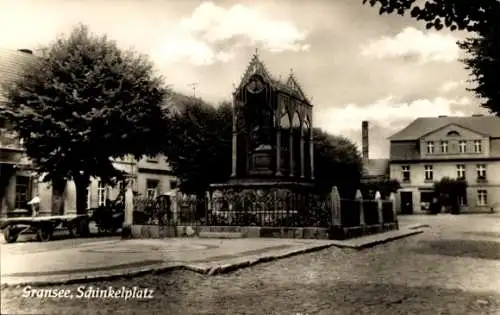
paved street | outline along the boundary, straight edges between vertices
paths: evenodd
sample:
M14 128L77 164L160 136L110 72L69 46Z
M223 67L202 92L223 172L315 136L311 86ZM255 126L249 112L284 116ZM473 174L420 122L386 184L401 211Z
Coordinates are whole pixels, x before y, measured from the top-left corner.
M77 293L78 288L137 287L153 289L153 299L116 299L22 298L23 288L3 288L2 293L2 313L45 314L127 314L131 313L158 314L500 314L500 216L476 215L460 216L440 215L401 217L402 224L420 223L432 225L424 233L360 251L332 247L322 251L296 256L243 269L226 275L206 276L187 271L176 271L127 279L93 282L82 285L57 285L56 289L67 288Z

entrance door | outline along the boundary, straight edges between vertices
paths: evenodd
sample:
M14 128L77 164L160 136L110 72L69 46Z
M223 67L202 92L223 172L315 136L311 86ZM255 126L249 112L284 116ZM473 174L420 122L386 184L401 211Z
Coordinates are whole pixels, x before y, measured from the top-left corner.
M412 192L400 192L401 202L401 213L404 214L412 214L413 212L413 199Z

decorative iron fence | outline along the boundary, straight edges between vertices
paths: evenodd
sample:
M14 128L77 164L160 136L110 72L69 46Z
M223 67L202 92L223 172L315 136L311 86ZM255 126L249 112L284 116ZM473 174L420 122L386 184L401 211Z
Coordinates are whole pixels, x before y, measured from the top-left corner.
M176 224L181 225L199 225L203 223L207 206L206 204L207 202L206 198L193 195L179 194L177 195L176 214L175 212L176 221L175 219Z
M375 225L379 224L378 209L378 202L374 200L363 200L363 207L365 223L367 225Z
M333 200L331 195L322 195L304 191L293 191L286 189L275 188L258 190L253 189L216 191L210 196L202 196L179 194L170 202L166 195L155 199L141 198L135 198L134 203L133 223L139 225L196 225L219 226L305 227L329 227L332 222L332 208ZM380 223L379 216L380 212L384 223L392 223L397 220L393 212L392 201L382 201L382 209L378 210L379 204L376 200L362 200L340 199L340 224L344 227L355 227L363 225L376 225ZM361 209L363 209L363 216L361 216Z
M225 190L224 193L215 192L209 202L209 208L206 214L206 225L233 226L259 226L282 227L328 227L329 215L327 199L319 195L296 192L283 189L267 189L265 190L245 190L241 191Z
M173 218L171 208L171 202L167 198L167 196L161 196L155 199L138 197L134 198L133 224L142 225L167 225L173 223Z
M382 201L382 210L383 222L386 223L392 223L396 222L396 218L394 214L393 207L393 201L384 201L386 200Z
M345 227L355 227L360 225L360 201L356 200L345 199L341 199L341 225Z

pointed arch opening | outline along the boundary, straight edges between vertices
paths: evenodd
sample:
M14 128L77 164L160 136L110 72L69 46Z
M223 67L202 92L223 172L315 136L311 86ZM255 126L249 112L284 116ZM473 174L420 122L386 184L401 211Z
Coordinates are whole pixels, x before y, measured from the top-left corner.
M290 161L289 156L290 152L289 148L290 142L291 120L287 111L281 118L280 125L280 132L281 130L280 138L281 136L280 143L280 167L282 173L287 174L289 169Z

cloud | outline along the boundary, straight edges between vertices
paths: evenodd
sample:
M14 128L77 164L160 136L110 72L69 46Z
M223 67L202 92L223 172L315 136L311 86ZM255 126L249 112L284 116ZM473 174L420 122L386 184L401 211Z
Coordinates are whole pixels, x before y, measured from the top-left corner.
M326 109L315 115L315 124L324 129L335 134L341 133L344 131L355 130L359 129L362 120L374 121L382 128L386 128L392 130L396 130L403 127L411 121L419 117L444 115L453 116L464 116L470 113L464 112L464 106L470 104L471 100L465 97L457 98L450 98L438 97L431 99L419 99L408 102L401 102L397 100L392 96L388 96L373 103L361 106L354 104L349 104L341 108L336 108Z
M439 89L439 91L443 93L447 93L455 90L460 87L465 85L467 81L463 80L461 81L448 81L443 84Z
M460 50L456 43L458 39L446 33L429 31L425 33L412 27L406 27L399 33L392 37L384 36L376 40L370 42L362 47L362 55L378 59L391 58L402 58L405 60L411 60L417 56L420 63L425 63L434 61L449 62L456 61L459 56Z
M155 55L167 62L171 63L182 60L187 60L194 65L205 65L220 61L228 61L235 56L237 48L244 46L260 46L272 52L278 53L285 51L306 51L311 47L304 42L307 36L307 32L299 30L291 21L273 19L257 8L252 8L242 5L235 5L227 9L216 5L211 2L204 2L195 9L190 16L182 19L173 28L156 50Z

